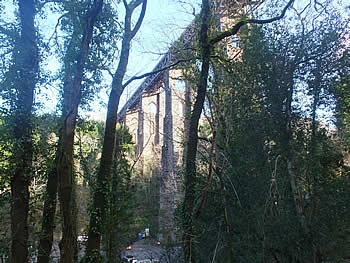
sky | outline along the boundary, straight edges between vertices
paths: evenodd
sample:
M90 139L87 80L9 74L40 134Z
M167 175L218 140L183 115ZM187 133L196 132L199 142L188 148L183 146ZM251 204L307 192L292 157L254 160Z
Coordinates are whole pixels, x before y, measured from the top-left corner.
M134 40L132 41L132 45L127 72L125 77L125 81L132 76L143 74L152 70L174 40L175 41L194 18L194 10L198 14L200 0L148 0L146 12L142 25ZM37 102L44 102L43 112L56 112L56 108L59 89L57 85L53 84L41 89L37 92L36 97ZM58 19L61 14L55 14L50 11L50 6L46 5L47 10L50 15L46 17L37 19L37 23L39 30L44 42L47 43L54 32ZM101 115L105 115L105 108L100 104L107 104L109 91L102 90L93 103L93 114ZM50 70L54 73L61 68L57 58L49 55L49 52L44 50L41 54L48 59L43 59L42 67ZM2 18L6 21L13 21L15 17L14 13L16 9L14 2L5 2L5 9L0 11ZM121 99L120 108L142 82L142 80L134 82L127 87ZM124 7L121 2L118 6L118 11L120 15L120 19L123 20L123 13ZM106 73L106 85L110 86L111 80ZM137 19L140 7L134 15L134 19ZM183 2L191 2L190 4ZM100 116L98 118L105 118Z
M145 17L142 25L132 44L131 52L129 61L128 70L125 77L125 81L130 77L152 71L152 70L162 56L168 49L172 42L176 40L183 31L190 23L194 17L193 13L199 14L200 8L200 0L148 0L148 4ZM45 111L56 111L57 99L59 88L54 85L42 90L37 95L37 100L44 102L45 107ZM92 103L93 107L93 115L99 119L103 119L106 111L104 106L108 103L109 90L103 90ZM46 35L46 41L52 35L59 15L53 15L38 23L42 34ZM119 106L122 107L126 101L133 93L137 87L141 84L142 80L130 84L124 92ZM59 63L52 58L45 66L55 71L59 68ZM111 80L106 74L106 85L110 88ZM350 0L333 0L342 2L345 5L350 5ZM13 9L6 10L9 17L13 14ZM306 0L300 0L296 2L305 4ZM119 3L119 9L123 11L123 5ZM136 12L135 17L138 17Z
M169 47L180 35L191 22L194 18L193 12L198 13L200 8L200 0L185 1L169 0L148 0L148 4L145 17L142 25L132 44L131 52L128 66L128 70L125 77L125 80L135 75L140 75L152 71L162 56L167 51ZM135 90L142 82L142 80L136 81L127 87L121 99L120 108L122 107L128 98L132 95ZM107 102L106 93L102 93L100 97ZM191 4L181 3L182 2L191 2Z
M144 20L140 29L132 42L131 50L128 67L124 82L134 75L141 75L152 70L174 40L175 41L194 18L193 12L199 13L199 4L200 0L185 1L171 0L148 0L148 3ZM92 107L93 111L87 113L97 119L104 119L106 112L106 106L108 99L109 90L102 90L92 103ZM55 111L56 107L58 88L53 85L46 90L42 90L38 97L38 101L45 101L50 100L53 102L45 105L46 111ZM52 15L38 24L43 35L44 33L47 41L54 31L59 15ZM142 82L142 80L131 83L126 89L121 98L120 109L128 99ZM45 66L54 71L58 69L60 64L53 57ZM106 85L110 88L111 80L110 75L106 74ZM122 3L118 5L121 20L124 8ZM133 17L137 19L140 8L139 6ZM192 2L189 4L184 2Z

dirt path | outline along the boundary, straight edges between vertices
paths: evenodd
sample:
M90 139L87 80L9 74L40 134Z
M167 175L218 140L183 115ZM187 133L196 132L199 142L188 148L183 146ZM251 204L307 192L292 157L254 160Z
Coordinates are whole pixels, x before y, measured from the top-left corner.
M180 261L181 255L181 248L176 246L170 247L165 248L157 244L156 240L152 239L143 239L137 241L132 244L130 250L124 250L121 254L122 258L127 256L131 257L136 260L138 260L133 262L142 263L149 263L153 262L166 263L178 263L182 261Z
M131 249L129 250L125 249L121 254L122 258L126 256L133 256L134 258L135 259L139 261L144 260L150 260L150 262L157 260L159 261L162 256L165 252L165 251L161 246L157 245L155 240L153 239L143 239L135 242L131 245Z

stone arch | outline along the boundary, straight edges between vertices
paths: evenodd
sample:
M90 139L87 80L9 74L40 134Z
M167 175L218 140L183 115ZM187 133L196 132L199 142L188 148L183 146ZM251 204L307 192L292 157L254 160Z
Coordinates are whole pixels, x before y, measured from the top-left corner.
M151 114L154 114L154 116L157 112L157 107L155 103L154 102L150 102L147 107L147 112Z

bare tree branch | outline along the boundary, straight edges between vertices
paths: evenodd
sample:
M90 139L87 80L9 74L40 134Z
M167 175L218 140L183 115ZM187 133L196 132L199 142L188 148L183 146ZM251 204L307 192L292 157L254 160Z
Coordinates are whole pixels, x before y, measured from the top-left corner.
M130 9L129 8L129 6L127 2L125 1L127 0L123 0L123 3L126 10Z
M231 28L230 29L219 34L209 40L209 45L213 45L217 43L227 37L237 34L241 27L247 24L266 24L282 19L285 15L286 11L291 7L294 2L294 0L289 0L288 4L285 6L280 15L277 16L272 18L260 20L258 19L250 19L242 20L240 21Z
M48 40L46 49L48 52L49 48L49 45L51 41L54 37L55 35L57 40L57 32L60 22L68 13L66 13L62 15L57 19L57 22L54 29L54 32L53 32Z
M131 32L131 38L134 38L135 35L138 31L142 23L143 19L145 15L147 3L147 0L143 0L142 3L142 9L137 22L134 28ZM138 1L136 2L141 2L142 1ZM141 3L137 4L139 5Z
M130 9L131 10L133 10L141 4L143 0L133 0L133 2L132 0L128 6Z

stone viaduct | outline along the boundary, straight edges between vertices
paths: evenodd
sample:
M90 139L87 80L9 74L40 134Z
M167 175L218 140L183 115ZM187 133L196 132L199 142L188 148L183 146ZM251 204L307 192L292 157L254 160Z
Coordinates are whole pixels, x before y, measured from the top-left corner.
M152 71L157 73L148 76L138 88L120 111L118 116L120 122L127 126L133 136L134 141L136 145L136 156L139 156L137 167L141 173L151 173L156 174L160 177L159 224L159 230L160 238L167 241L174 241L174 219L175 201L182 188L181 181L176 179L179 171L182 167L183 161L183 154L184 136L188 121L186 117L191 108L190 98L191 94L191 89L188 81L182 78L182 73L180 69L162 69L175 62L176 58L173 54L170 49Z
M182 181L176 178L183 167L183 154L184 144L188 128L189 116L191 109L191 104L193 93L188 80L184 78L181 69L168 68L179 60L179 47L183 50L196 50L192 47L196 37L194 21L170 48L153 70L154 74L148 76L136 90L120 111L118 117L119 122L127 126L132 134L136 145L136 154L140 156L138 168L142 172L158 173L160 177L159 224L159 230L161 238L166 241L175 241L174 227L174 214L176 198L181 197ZM224 7L231 1L213 1L217 16L218 30L222 30L232 24ZM239 49L237 43L238 37L226 39L223 45L228 57L235 58ZM235 1L235 4L245 6L251 0Z

